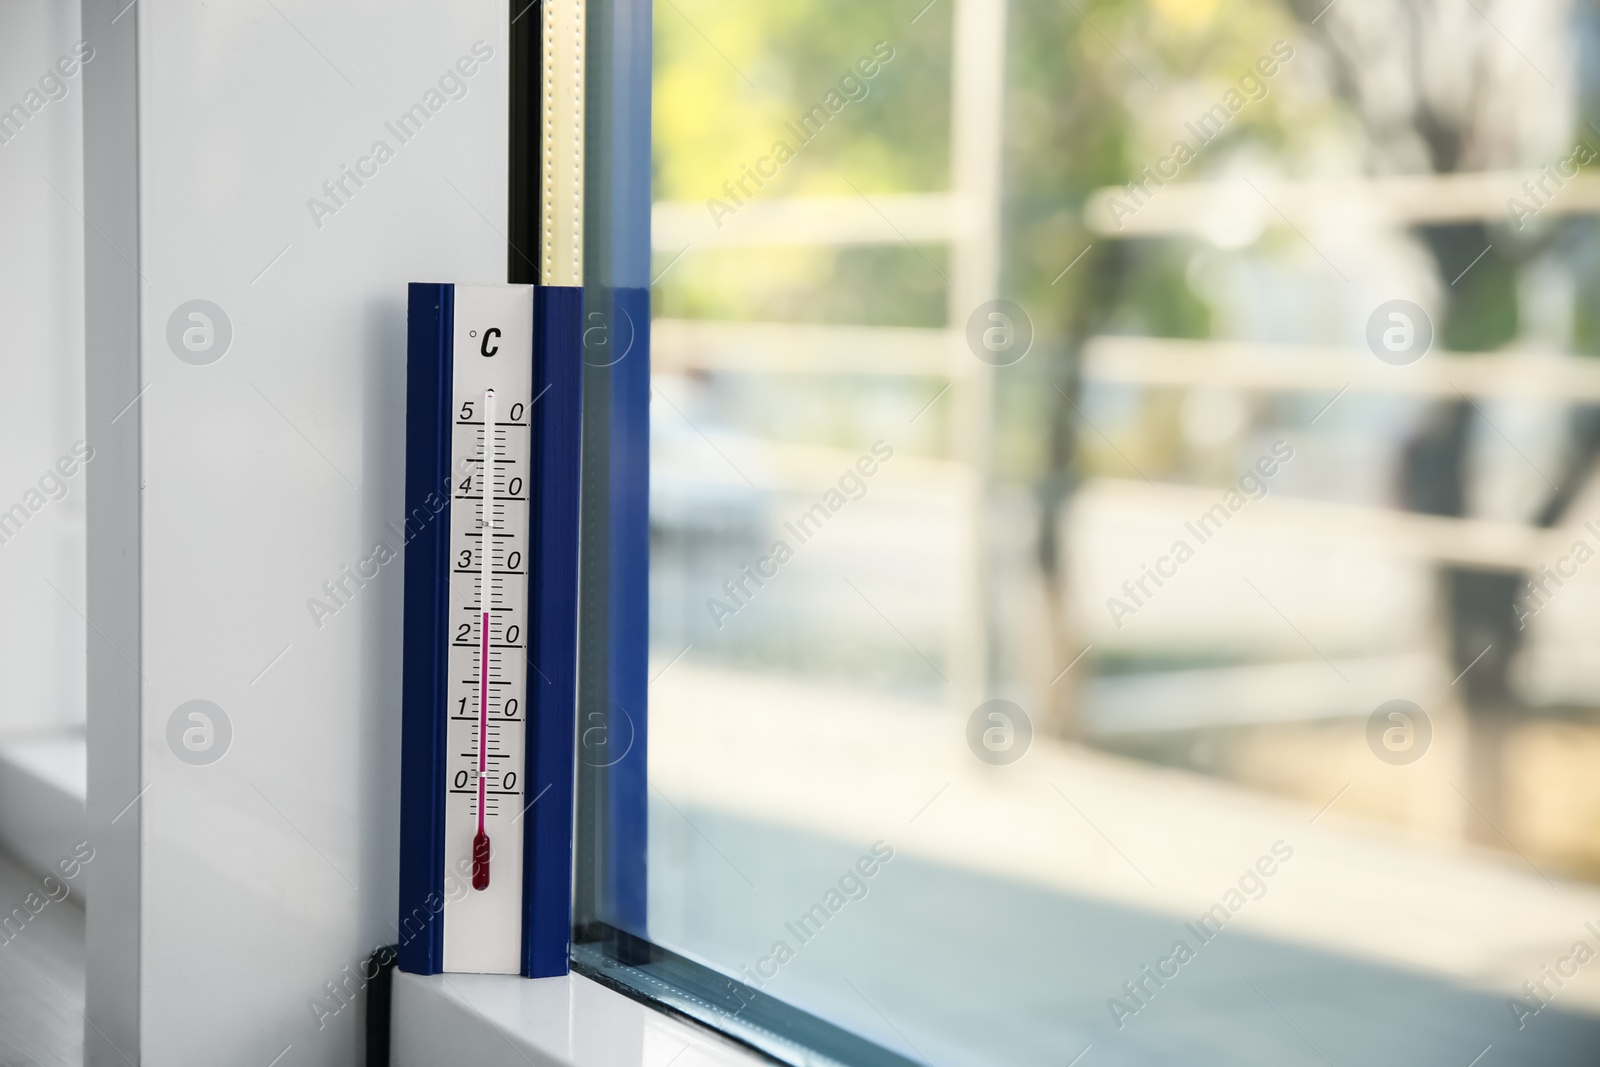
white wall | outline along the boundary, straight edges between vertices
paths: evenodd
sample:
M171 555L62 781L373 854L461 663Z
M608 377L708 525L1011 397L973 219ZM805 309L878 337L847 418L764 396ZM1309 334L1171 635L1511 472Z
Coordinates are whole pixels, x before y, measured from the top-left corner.
M80 41L78 6L53 0L11 0L0 6L0 305L0 539L0 718L0 734L82 724L84 717L84 478L81 471L59 482L53 468L84 437L82 256L83 248L81 153L83 82L72 47ZM73 75L61 78L54 65L64 58Z
M136 55L137 174L101 173L91 144L90 177L109 213L137 179L137 218L121 227L141 272L137 302L138 435L105 435L130 462L93 506L123 509L137 526L137 546L123 555L90 545L91 601L106 613L108 639L135 644L140 677L116 676L112 650L92 650L90 827L113 844L96 876L90 927L90 1013L118 1050L92 1044L92 1062L171 1065L268 1064L287 1049L283 1066L359 1063L361 1006L321 1019L311 1006L377 945L395 940L402 565L393 561L319 628L307 602L397 534L384 524L403 515L405 290L408 280L504 281L506 258L507 5L499 0L326 4L308 0L251 0L215 5L143 0L109 25L125 1L85 0L86 22L120 43ZM232 326L232 344L218 362L193 366L170 350L167 324L175 309L198 298L221 307ZM169 742L169 717L191 700L214 701L232 726L227 754L209 766L186 762ZM428 94L481 41L464 98L446 101L405 144L387 126ZM132 393L109 346L90 361L91 422ZM321 189L383 140L394 154L337 205ZM88 106L113 116L121 96L111 82ZM119 628L118 603L137 600L137 634ZM137 982L98 981L135 955ZM137 737L117 738L123 707L137 707ZM92 305L90 337L122 327ZM120 936L115 908L135 917L138 939ZM114 251L91 240L88 252L114 270ZM338 209L315 220L307 202L315 196ZM142 789L148 790L118 825L109 820ZM115 516L102 512L90 529L112 530Z

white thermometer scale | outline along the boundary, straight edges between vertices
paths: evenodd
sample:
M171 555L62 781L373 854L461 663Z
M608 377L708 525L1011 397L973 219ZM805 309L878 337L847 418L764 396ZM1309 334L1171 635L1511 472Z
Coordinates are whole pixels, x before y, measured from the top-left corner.
M449 540L449 718L447 732L444 848L446 864L443 959L444 970L517 974L521 969L521 940L506 933L520 929L522 908L523 818L526 764L529 518L533 337L532 304L527 287L456 286L454 308L451 469L458 473L451 496Z

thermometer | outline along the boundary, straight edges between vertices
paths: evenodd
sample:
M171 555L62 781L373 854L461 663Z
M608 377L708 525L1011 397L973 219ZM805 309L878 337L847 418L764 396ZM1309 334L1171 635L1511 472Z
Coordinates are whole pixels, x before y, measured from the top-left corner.
M556 882L557 907L570 909L571 737L575 680L577 448L581 356L562 326L578 319L582 291L505 285L412 285L408 336L407 462L402 761L400 960L402 969L418 972L543 973L564 964L569 922L548 899ZM562 865L540 887L541 851ZM543 965L535 960L541 921L549 947Z

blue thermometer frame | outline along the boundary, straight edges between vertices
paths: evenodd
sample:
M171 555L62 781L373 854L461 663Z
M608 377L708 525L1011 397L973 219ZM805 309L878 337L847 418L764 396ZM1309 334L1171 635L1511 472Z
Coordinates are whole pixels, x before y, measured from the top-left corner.
M523 838L521 973L527 977L554 977L568 973L572 924L572 841L577 670L578 557L581 462L583 290L578 287L532 286L534 402L531 409L532 479L529 514L529 619L525 795L531 797L520 825ZM403 665L398 966L405 972L430 975L443 971L446 755L450 504L455 286L450 283L411 283L408 296L405 515L430 515L406 546ZM445 509L435 513L428 503L443 493Z

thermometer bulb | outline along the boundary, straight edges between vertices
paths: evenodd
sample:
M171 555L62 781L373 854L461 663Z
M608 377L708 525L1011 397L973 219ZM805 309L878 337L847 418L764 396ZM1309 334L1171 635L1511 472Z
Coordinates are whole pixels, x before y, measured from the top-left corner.
M481 891L486 890L490 883L490 860L491 850L489 836L481 830L476 835L473 842L472 883L474 890Z

